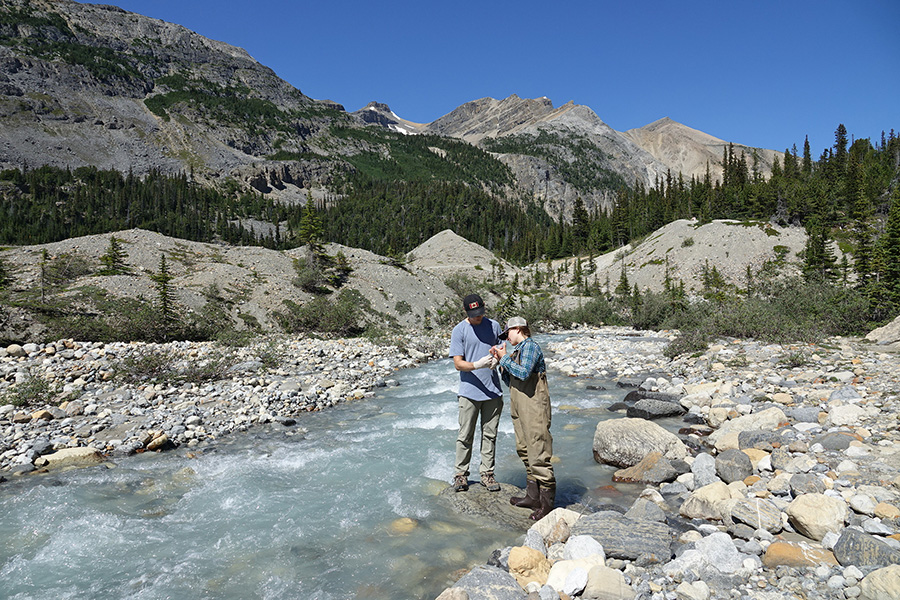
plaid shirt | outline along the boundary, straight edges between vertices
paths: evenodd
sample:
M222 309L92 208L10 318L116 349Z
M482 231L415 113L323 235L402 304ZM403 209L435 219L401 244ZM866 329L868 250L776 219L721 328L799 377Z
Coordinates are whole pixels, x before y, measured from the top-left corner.
M540 346L529 337L516 346L500 360L499 366L503 367L502 377L504 382L509 386L510 376L524 381L529 377L532 372L542 373L546 371L546 367L543 354ZM514 361L511 357L517 350L519 353L519 362Z

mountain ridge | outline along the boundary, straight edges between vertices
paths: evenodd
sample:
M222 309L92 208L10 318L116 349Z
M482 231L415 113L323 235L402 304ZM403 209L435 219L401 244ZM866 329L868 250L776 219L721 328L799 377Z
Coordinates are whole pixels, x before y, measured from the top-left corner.
M189 172L197 182L219 186L230 180L286 203L302 203L310 196L323 199L334 181L360 169L359 155L395 159L390 139L375 139L364 130L374 125L396 134L426 133L461 139L484 149L514 172L515 186L508 191L526 201L537 201L550 216L569 218L576 200L581 197L588 209L611 209L618 187L638 183L650 187L676 165L684 169L711 162L714 177L721 159L700 143L693 146L704 154L696 160L671 161L684 150L653 150L665 140L652 138L652 130L620 133L611 128L590 108L570 101L555 108L550 98L524 99L514 94L504 99L483 98L469 102L427 124L414 123L394 114L386 104L373 103L351 114L335 101L311 99L241 48L197 34L182 26L103 5L80 4L69 0L1 0L0 13L0 169L48 164L62 168L85 166L144 174L150 171Z

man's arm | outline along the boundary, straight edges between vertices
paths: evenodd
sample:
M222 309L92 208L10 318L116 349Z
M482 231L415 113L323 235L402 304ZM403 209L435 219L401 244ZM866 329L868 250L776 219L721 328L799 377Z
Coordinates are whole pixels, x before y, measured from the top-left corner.
M463 356L457 355L453 357L454 365L457 371L469 372L475 370L474 365L472 362L464 360Z
M463 356L457 355L453 356L454 365L457 371L469 372L483 368L489 367L490 355L489 354L475 362L472 362L464 360Z

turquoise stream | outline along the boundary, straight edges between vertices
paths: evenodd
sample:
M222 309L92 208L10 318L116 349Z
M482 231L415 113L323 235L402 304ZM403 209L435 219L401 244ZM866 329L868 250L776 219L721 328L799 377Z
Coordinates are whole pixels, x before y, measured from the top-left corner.
M51 600L332 599L361 598L401 600L434 598L464 570L487 561L493 549L513 544L520 534L481 527L447 512L434 497L451 479L457 421L455 394L457 375L448 358L396 373L401 386L384 389L376 397L301 416L297 427L263 426L201 451L184 449L119 459L115 468L98 467L20 478L0 485L0 598L15 600ZM615 416L603 408L624 395L612 382L564 377L550 371L554 444L559 491L557 505L576 501L629 503L639 490L634 486L609 486L612 469L593 462L592 437L597 421ZM507 394L498 442L496 479L524 487L524 469L515 454ZM410 533L398 533L391 525L403 516L417 521ZM588 390L588 386L604 386L608 391Z

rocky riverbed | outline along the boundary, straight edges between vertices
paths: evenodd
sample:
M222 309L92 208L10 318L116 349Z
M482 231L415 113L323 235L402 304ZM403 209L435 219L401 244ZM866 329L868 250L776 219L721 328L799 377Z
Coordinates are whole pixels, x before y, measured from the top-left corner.
M184 445L193 447L262 423L279 422L287 427L293 426L297 415L374 395L377 388L394 384L392 372L442 355L445 351L445 342L431 338L404 337L395 345L373 343L367 339L327 340L312 338L268 337L246 347L230 348L207 342L176 342L165 344L125 343L83 343L68 339L46 344L13 345L0 349L0 478L24 474L40 468L101 462L107 456L120 456Z
M828 339L816 345L774 345L745 340L723 340L703 353L670 361L661 354L669 338L665 333L583 330L546 347L555 354L548 366L571 376L608 376L635 390L613 410L623 411L622 418L598 423L592 450L598 461L619 466L615 480L645 483L643 495L626 511L615 506L559 508L529 529L519 546L496 550L488 564L472 569L440 595L440 600L558 598L673 600L773 600L803 598L886 600L900 598L900 435L898 431L900 362L896 355L846 339ZM684 426L676 436L655 424L654 417L683 413Z
M488 564L470 570L440 596L447 598L566 598L670 600L820 598L900 599L900 437L898 427L900 361L895 354L845 339L829 339L817 345L776 345L727 339L698 355L669 360L662 354L671 334L607 328L577 330L547 345L549 367L568 376L610 378L633 390L622 403L607 407L623 416L597 425L593 450L597 460L619 466L616 480L646 484L644 494L625 512L620 507L574 505L559 509L527 531L520 545L496 550ZM0 398L22 399L24 389L39 389L50 395L28 407L0 403L0 476L12 477L68 464L91 464L112 457L182 446L198 446L263 422L292 426L297 415L372 395L377 387L392 385L393 370L445 355L445 340L407 338L395 346L356 339L270 338L242 348L224 348L211 343L105 344L65 341L0 348ZM656 426L655 417L682 413L685 425L677 435ZM223 369L225 377L199 383L204 367ZM504 505L511 489L494 498Z

